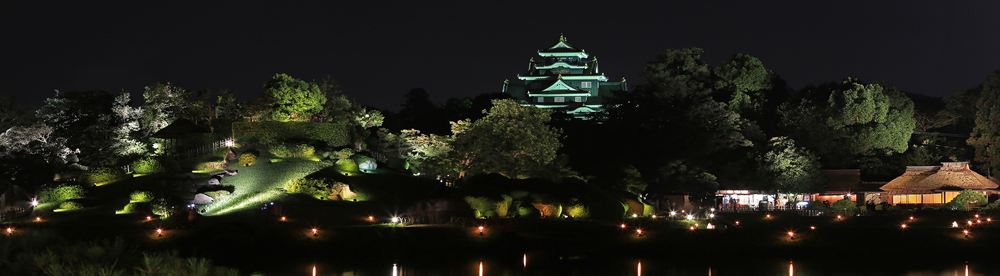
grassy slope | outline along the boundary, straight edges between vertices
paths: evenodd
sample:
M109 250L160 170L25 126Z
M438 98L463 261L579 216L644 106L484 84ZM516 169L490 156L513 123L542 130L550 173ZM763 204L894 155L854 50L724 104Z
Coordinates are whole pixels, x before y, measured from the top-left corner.
M284 194L281 190L285 184L292 180L299 179L327 167L332 166L332 162L318 162L307 159L288 158L276 163L267 163L272 157L264 149L257 164L247 167L241 167L235 163L228 169L238 169L239 173L234 176L228 176L221 181L221 185L230 185L235 186L235 191L231 194L203 207L207 211L203 214L209 216L226 214L261 206L266 203L278 200Z

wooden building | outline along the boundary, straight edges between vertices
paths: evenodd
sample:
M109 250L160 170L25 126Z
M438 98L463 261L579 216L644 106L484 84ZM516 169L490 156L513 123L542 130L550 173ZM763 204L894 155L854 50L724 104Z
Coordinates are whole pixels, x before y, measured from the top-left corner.
M893 205L902 204L929 206L939 206L952 200L963 190L968 189L979 191L985 195L996 193L995 189L1000 185L989 179L971 170L967 162L942 162L942 166L908 166L904 174L883 185L880 189L888 193L887 197Z

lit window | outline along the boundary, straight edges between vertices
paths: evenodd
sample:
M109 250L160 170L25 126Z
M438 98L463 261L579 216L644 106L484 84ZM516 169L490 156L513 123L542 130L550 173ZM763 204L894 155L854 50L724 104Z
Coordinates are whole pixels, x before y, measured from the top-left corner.
M592 82L582 82L581 84L581 88L592 88L591 83Z
M563 97L554 97L554 102L564 102L565 100L565 98Z
M582 99L582 97L574 97L574 102L580 102L584 101Z
M544 98L540 97L538 97L537 100L537 102L541 103L544 102Z

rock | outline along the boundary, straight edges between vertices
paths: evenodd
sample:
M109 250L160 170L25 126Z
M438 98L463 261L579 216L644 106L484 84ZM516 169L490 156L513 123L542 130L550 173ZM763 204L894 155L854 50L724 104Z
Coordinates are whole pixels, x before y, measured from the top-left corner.
M335 200L350 199L356 197L356 193L351 191L348 184L339 183L332 186L330 197L328 196L329 199Z
M219 185L220 183L219 179L217 178L212 178L208 180L208 184L211 185Z
M232 175L236 175L238 172L238 170L226 170L226 174L232 176Z
M208 204L213 202L213 199L209 196L206 195L202 193L199 193L194 196L194 201L193 199L191 203L201 205Z

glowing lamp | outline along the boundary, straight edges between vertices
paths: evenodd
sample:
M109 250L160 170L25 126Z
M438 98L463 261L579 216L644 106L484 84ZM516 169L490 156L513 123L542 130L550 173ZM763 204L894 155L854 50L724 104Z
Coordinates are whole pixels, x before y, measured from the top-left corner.
M841 215L837 215L837 219L841 219L843 217Z
M794 239L794 232L789 231L787 234L789 235L790 239Z
M676 212L675 211L671 211L670 214L670 216L675 216L676 214Z
M654 220L656 217L656 215L654 214L651 216Z
M642 237L642 230L640 229L638 229L636 230L639 237Z
M7 229L6 227L6 231L8 234L12 234L13 230L13 228L9 227Z
M695 226L696 227L700 227L700 224L696 223Z
M952 226L953 228L957 228L958 226L957 221L953 221Z
M34 220L39 221L42 219L40 217L35 217L37 218Z
M312 230L313 236L318 236L318 230L319 229L315 228L310 229Z
M695 230L695 228L696 227L692 226L690 228L691 231Z
M631 215L634 217L632 218L635 218L639 215L636 214Z
M393 223L397 223L399 222L399 218L397 217L392 217L391 222Z
M964 237L967 238L968 238L969 232L968 230L963 230L964 234Z
M225 144L228 147L232 147L234 144L235 143L231 140L227 140L226 139Z
M693 220L693 215L688 215L686 216L687 220Z
M739 224L739 221L737 221L739 220L735 221L735 223L738 227Z
M981 220L977 220L976 223L979 224L981 223Z
M162 229L159 228L156 230L158 237L162 237Z
M147 220L151 220L151 216L147 216L146 219Z
M373 221L374 220L373 216L370 216L368 217L369 221Z
M987 218L987 222L991 222L992 221L991 218Z
M910 220L914 220L914 217L912 216L909 217Z
M708 223L706 227L708 229L715 229L715 226L710 223Z
M902 224L901 227L901 228L905 228L908 226L906 224Z
M979 214L975 214L975 217L978 218L981 216Z
M714 214L710 214L709 216L710 218L714 218L716 216Z
M771 216L772 215L768 214L767 213L766 218L770 218Z
M815 230L815 226L810 226L811 231L812 230Z
M971 225L969 226L973 225L972 221L971 220L967 222L969 224L967 225Z
M37 199L33 199L31 202L31 206L35 207L39 205L39 203Z
M715 211L715 208L710 208L710 211L713 212Z
M623 229L626 228L626 224L622 224L619 226Z
M478 227L479 231L479 235L481 236L483 235L483 231L484 227L482 226L480 226Z
M282 216L281 219L281 221L286 221L287 218L284 216Z

